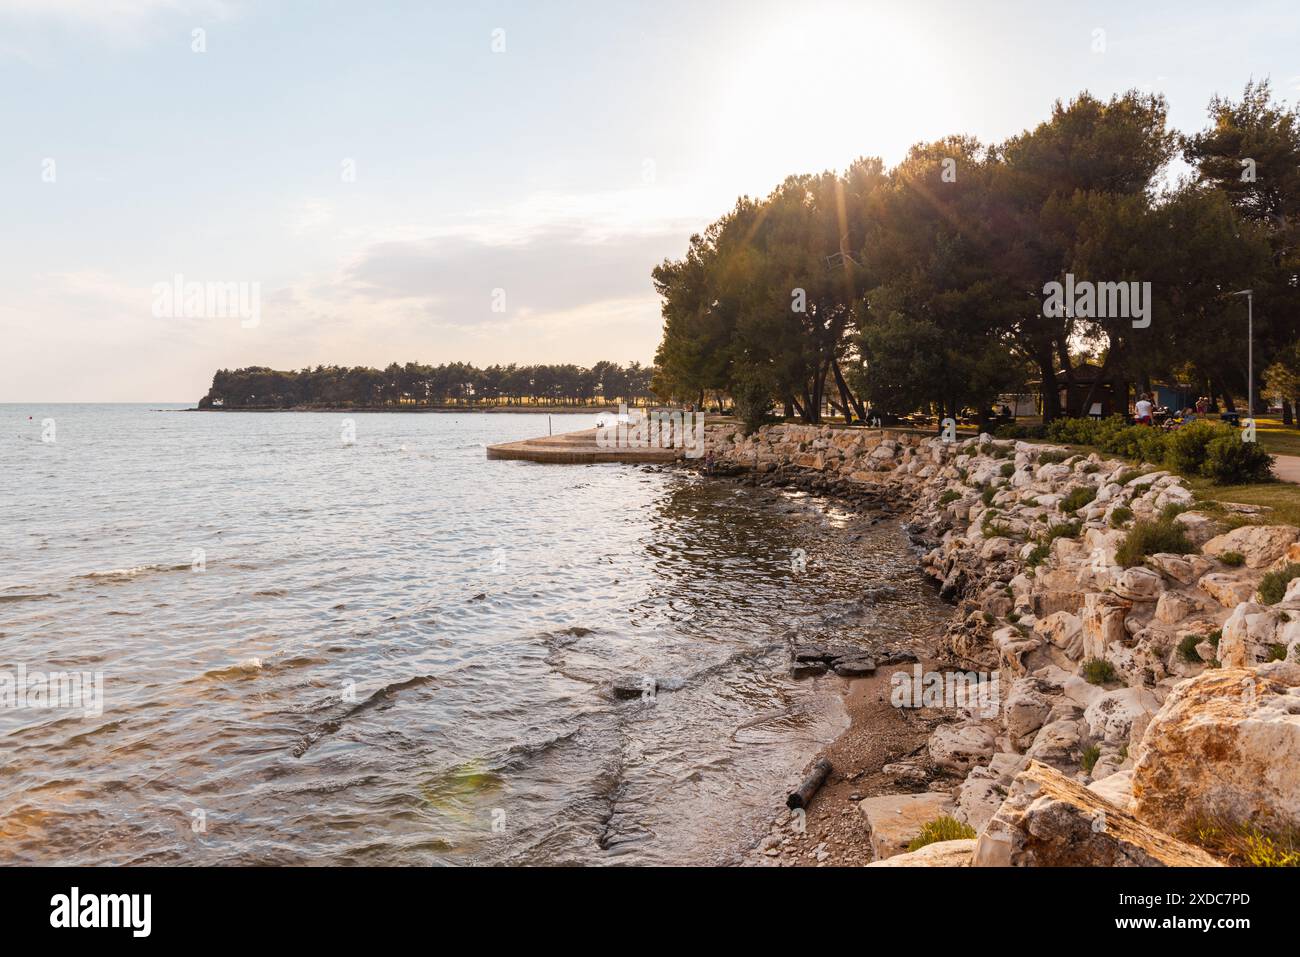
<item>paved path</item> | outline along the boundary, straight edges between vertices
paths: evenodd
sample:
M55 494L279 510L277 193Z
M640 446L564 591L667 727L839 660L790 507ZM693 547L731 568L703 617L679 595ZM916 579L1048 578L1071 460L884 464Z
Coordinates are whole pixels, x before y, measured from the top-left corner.
M1300 484L1300 456L1275 455L1274 474L1279 480Z

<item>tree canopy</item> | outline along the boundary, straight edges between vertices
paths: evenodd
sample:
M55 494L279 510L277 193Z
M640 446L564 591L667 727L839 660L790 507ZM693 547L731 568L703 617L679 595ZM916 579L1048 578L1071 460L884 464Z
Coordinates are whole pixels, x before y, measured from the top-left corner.
M317 366L296 371L281 371L259 366L217 372L207 395L199 402L202 409L218 404L226 408L413 407L504 405L580 405L623 401L630 405L644 402L651 397L650 382L654 370L635 361L626 365L604 360L589 368L572 365L493 365L482 369L460 362L433 366L412 362L401 365L394 363L382 370L366 367Z
M746 198L692 239L684 259L664 261L653 273L665 317L653 386L662 398L703 403L706 394L744 391L751 405L756 383L766 383L773 400L808 422L819 422L826 408L852 422L874 410L891 412L983 410L1000 392L1040 390L1045 419L1086 409L1100 388L1127 397L1132 386L1147 391L1156 380L1182 382L1227 402L1246 391L1245 304L1229 293L1255 288L1256 376L1298 338L1300 283L1300 113L1274 103L1266 83L1251 83L1239 101L1213 99L1208 130L1186 137L1168 127L1165 97L1135 90L1103 100L1083 92L1067 103L1057 101L1042 124L992 146L960 134L917 145L891 170L874 158L857 159L842 173L790 176L763 199ZM1150 291L1143 313L1044 309L1046 285L1068 279L1112 294ZM1171 161L1181 154L1191 172L1172 182Z

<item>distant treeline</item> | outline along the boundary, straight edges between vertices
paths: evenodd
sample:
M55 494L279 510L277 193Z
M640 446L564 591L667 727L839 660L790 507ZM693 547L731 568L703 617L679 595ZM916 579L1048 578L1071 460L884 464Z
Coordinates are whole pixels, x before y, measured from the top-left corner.
M623 401L632 406L649 400L653 367L602 361L589 368L572 364L491 366L481 369L463 362L431 366L418 363L392 364L385 368L324 366L290 372L259 367L217 371L210 390L200 401L199 408L390 407L517 405L582 405Z

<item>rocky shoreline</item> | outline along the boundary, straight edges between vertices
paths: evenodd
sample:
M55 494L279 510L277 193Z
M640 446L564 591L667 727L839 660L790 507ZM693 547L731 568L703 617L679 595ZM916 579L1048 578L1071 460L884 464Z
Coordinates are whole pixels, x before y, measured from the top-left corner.
M922 567L956 609L929 661L899 662L851 685L848 701L855 726L827 752L841 762L835 777L802 817L780 818L752 856L755 863L867 863L883 866L1274 864L1287 855L1300 825L1300 580L1290 578L1292 563L1300 563L1300 528L1269 524L1261 508L1200 504L1175 474L1047 445L995 440L987 435L951 443L914 433L777 424L746 437L735 424L709 423L706 440L711 470L760 484L796 484L898 515L924 553ZM898 708L900 688L922 696L922 682L961 684L963 678L980 684L985 698ZM1139 537L1156 526L1177 550L1121 548L1137 524ZM923 825L942 818L956 835L908 852Z

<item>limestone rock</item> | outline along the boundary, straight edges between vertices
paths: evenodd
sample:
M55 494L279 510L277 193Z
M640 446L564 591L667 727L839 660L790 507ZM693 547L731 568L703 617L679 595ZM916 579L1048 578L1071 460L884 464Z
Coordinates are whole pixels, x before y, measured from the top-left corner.
M1263 647L1271 641L1274 624L1274 615L1263 606L1249 601L1244 601L1235 608L1222 627L1218 651L1218 657L1224 668L1243 668L1257 663L1257 659L1262 658Z
M1245 557L1245 565L1249 568L1265 568L1284 555L1288 547L1300 537L1300 528L1288 525L1255 526L1255 525L1239 527L1207 541L1202 549L1205 554L1217 557L1227 552L1239 552Z
M1051 710L1051 703L1043 692L1038 681L1032 678L1020 678L1013 683L1007 697L1004 721L1008 733L1014 738L1020 738L1040 729Z
M1129 637L1124 625L1125 617L1132 603L1115 595L1100 593L1090 593L1084 597L1082 620L1083 631L1084 657L1104 658L1111 642L1121 641Z
M1064 718L1047 723L1037 734L1032 744L1026 753L1031 760L1048 764L1060 768L1078 769L1081 758L1080 741L1080 725L1077 720Z
M1130 687L1104 693L1094 700L1085 711L1085 718L1090 734L1094 737L1115 745L1122 745L1128 741L1132 725L1139 716L1156 712L1159 706L1154 694L1144 689Z
M1067 611L1057 611L1035 622L1034 631L1045 638L1054 646L1061 649L1070 659L1077 660L1082 657L1083 649L1082 622L1078 616Z
M938 766L962 772L968 771L976 765L986 763L995 751L995 734L984 724L972 723L943 725L936 729L929 739L928 746L932 761Z
M1212 669L1177 685L1149 725L1136 755L1133 788L1137 816L1160 827L1175 831L1205 819L1237 823L1250 821L1264 828L1300 827L1300 690L1281 679L1287 670Z
M1130 769L1118 771L1100 780L1095 780L1087 786L1092 791L1111 803L1116 805L1131 813L1133 809L1132 783L1133 777L1133 771Z
M1043 764L1033 763L1016 778L1009 796L978 839L973 858L973 866L1220 866L1218 861L1205 852L1154 829L1120 807Z
M1212 518L1202 513L1191 511L1182 513L1175 517L1175 522L1182 526L1188 540L1194 545L1200 548L1217 535L1222 526Z
M1008 776L990 766L973 768L959 788L957 795L957 806L953 816L958 820L969 825L979 832L998 809L1007 795L1007 788L1013 775Z
M1160 575L1152 570L1141 567L1126 568L1116 576L1113 591L1122 598L1134 601L1156 601L1164 589L1164 584Z
M875 861L865 866L872 867L969 867L977 841L973 839L959 839L932 843L914 852L904 853L882 860Z
M859 810L867 819L874 859L878 861L906 852L908 844L917 837L925 824L941 816L950 816L953 810L952 799L947 793L927 792L918 794L890 795L868 798L858 803Z
M1226 608L1233 608L1241 602L1249 600L1254 593L1256 587L1254 581L1244 580L1236 575L1224 573L1211 573L1202 576L1198 582L1198 586Z

